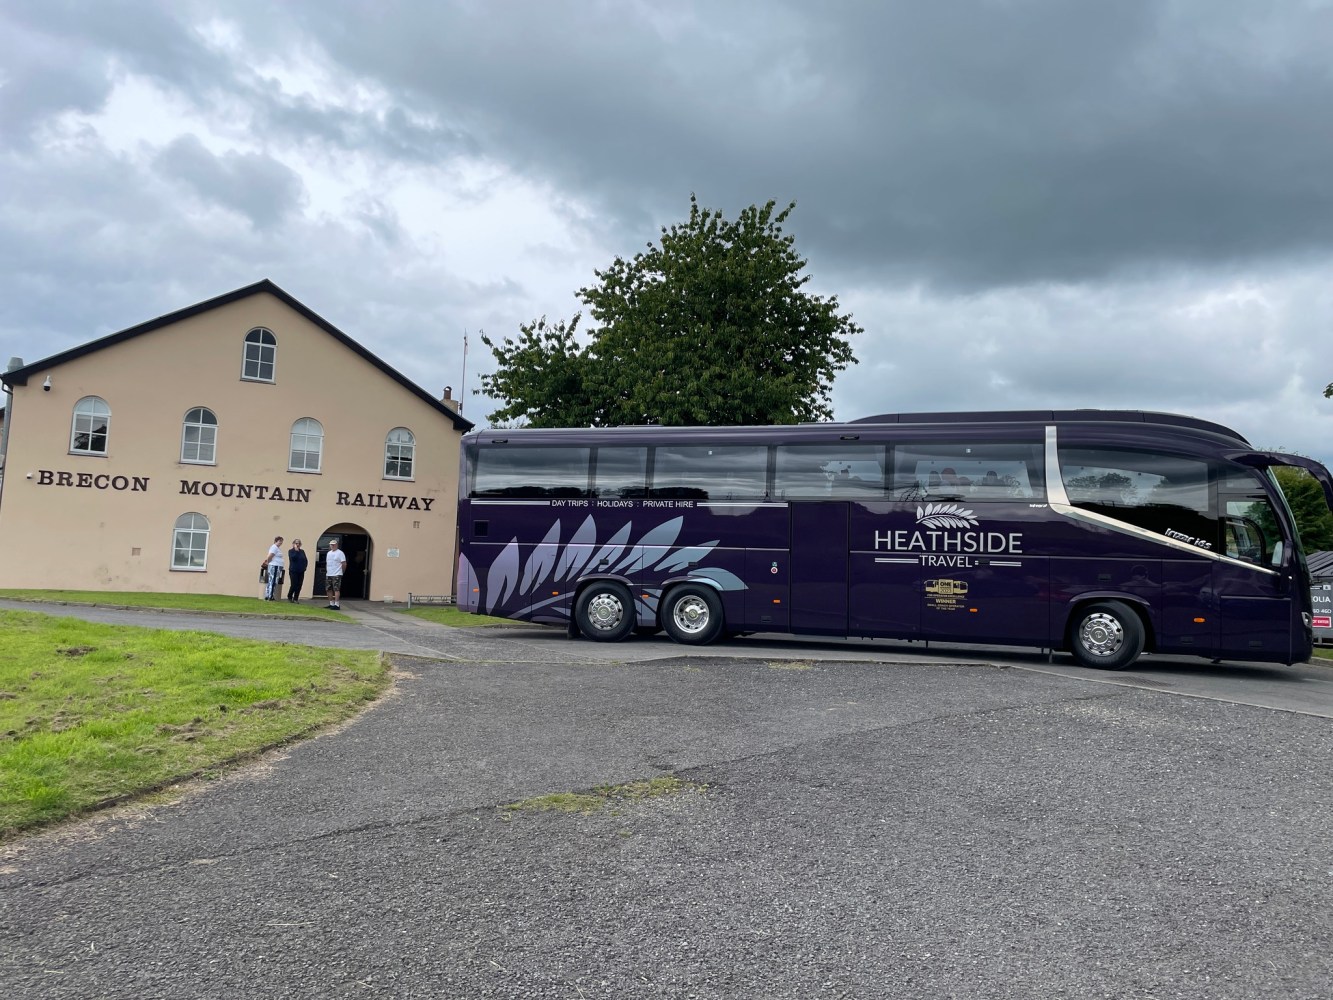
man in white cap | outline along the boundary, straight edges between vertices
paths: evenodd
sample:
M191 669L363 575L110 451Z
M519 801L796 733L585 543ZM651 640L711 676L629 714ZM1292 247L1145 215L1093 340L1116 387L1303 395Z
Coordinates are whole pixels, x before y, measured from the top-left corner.
M325 578L326 592L329 598L327 608L336 610L340 608L340 594L343 574L347 562L347 558L340 548L339 542L335 539L330 541L325 564Z

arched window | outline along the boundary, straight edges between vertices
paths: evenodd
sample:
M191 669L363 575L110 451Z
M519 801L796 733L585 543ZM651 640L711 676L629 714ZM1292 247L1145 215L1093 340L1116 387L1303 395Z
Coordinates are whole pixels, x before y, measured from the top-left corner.
M74 406L70 445L70 452L75 454L106 455L107 451L109 426L111 412L107 403L98 396L88 396L79 400Z
M173 536L172 571L202 571L206 569L207 552L210 529L210 525L206 516L193 512L183 514L176 519Z
M272 332L263 328L255 328L245 336L242 379L274 382L276 347L276 338Z
M411 431L401 426L390 431L386 438L384 472L384 478L409 480L414 478L414 458L415 440Z
M200 464L215 464L216 458L217 420L211 410L203 407L191 408L186 414L183 423L180 460L183 463Z
M301 418L293 424L291 436L289 471L319 473L321 466L323 433L321 424L313 418Z

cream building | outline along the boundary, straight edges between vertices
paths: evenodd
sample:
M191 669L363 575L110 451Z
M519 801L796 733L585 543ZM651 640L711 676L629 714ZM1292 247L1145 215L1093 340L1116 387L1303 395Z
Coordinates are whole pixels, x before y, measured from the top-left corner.
M343 598L405 601L409 593L450 594L454 575L456 502L461 435L471 427L452 399L433 397L272 283L266 280L33 363L16 363L0 378L6 391L0 487L0 549L5 555L5 587L259 595L258 568L275 536L301 539L311 561L302 597L323 593L323 555L335 537L349 558Z

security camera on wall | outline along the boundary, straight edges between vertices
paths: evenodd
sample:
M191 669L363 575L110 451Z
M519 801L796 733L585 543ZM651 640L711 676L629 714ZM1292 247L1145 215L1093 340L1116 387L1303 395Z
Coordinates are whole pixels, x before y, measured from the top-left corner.
M42 387L45 392L50 392L52 387L49 375L45 380Z

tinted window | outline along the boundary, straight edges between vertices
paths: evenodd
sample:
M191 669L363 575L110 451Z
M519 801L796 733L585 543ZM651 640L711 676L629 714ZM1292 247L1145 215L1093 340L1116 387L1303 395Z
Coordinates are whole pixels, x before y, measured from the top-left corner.
M647 494L647 475L648 451L646 447L600 447L596 450L593 486L593 495L605 498L640 498Z
M885 494L885 446L870 444L852 444L839 442L835 444L778 446L776 450L774 496L780 499L867 499L882 498Z
M1224 504L1225 515L1222 520L1222 542L1224 554L1261 565L1270 565L1274 545L1281 537L1276 518L1271 505L1267 498L1228 499Z
M683 445L656 447L651 493L653 497L693 498L721 500L739 498L762 498L766 491L768 449L764 446L733 446Z
M1034 443L996 444L932 443L907 443L895 446L893 488L895 499L955 499L969 502L986 501L1029 500L1044 495L1042 472L1042 446Z
M1210 497L1209 466L1203 461L1147 452L1061 448L1059 454L1064 487L1071 504L1215 551L1219 535Z
M526 447L492 446L480 448L477 454L475 481L472 495L476 497L499 497L570 498L587 496L591 449L587 447Z

